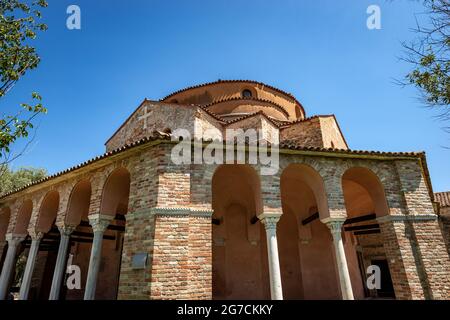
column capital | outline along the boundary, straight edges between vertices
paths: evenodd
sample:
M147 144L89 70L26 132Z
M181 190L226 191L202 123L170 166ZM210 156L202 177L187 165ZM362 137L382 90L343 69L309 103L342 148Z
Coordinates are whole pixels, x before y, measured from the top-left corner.
M264 213L260 215L259 214L258 218L264 225L267 231L269 229L275 229L276 231L276 227L278 222L281 217L281 214L272 214Z
M63 225L57 225L59 231L62 237L63 236L70 236L72 232L76 229L76 226L71 225L67 225L65 224Z
M43 237L44 236L44 232L42 232L34 230L28 230L30 236L33 241L41 240Z
M327 226L330 230L333 236L340 235L341 235L342 227L346 219L346 217L333 218L329 217L321 220L323 223L327 225Z
M16 246L24 240L26 240L25 239L27 235L25 234L17 234L10 233L6 234L5 238L8 243L9 246Z
M89 222L94 232L104 232L114 218L114 215L97 214L93 214L88 216Z

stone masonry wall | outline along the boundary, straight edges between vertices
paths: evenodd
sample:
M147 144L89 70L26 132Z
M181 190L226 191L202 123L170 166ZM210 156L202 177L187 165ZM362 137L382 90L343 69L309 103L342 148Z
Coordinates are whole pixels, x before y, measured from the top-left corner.
M187 129L193 133L196 107L183 106L151 101L145 101L130 117L116 133L107 141L106 146L107 151L110 151L140 139L151 135L154 130L163 131L170 128L173 131L178 128L183 128ZM141 118L145 115L148 118Z
M129 170L131 178L130 192L118 293L118 299L209 299L212 295L211 204L212 196L211 189L214 173L218 166L202 164L174 165L170 160L171 143L142 148L126 157L113 159L102 166L93 167L90 172L84 171L79 176L74 175L53 187L63 192L57 221L63 223L71 186L82 177L89 177L92 185L90 214L99 213L103 186L108 176L114 169L122 166ZM306 164L318 172L323 180L330 214L345 215L345 205L342 193L342 175L351 167L364 167L372 171L379 179L384 189L389 211L387 218L379 217L383 245L391 272L397 299L448 299L450 290L448 271L450 267L447 252L437 218L433 210L426 183L417 160L385 160L344 158L310 154L280 154L280 171L275 176L260 176L263 211L269 213L281 213L280 179L284 169L292 163ZM16 223L18 209L25 199L33 199L35 204L48 188L46 184L42 189L26 193L11 204L11 219L8 230L13 230ZM148 263L144 269L133 270L131 262L134 253L148 253ZM32 221L37 221L35 213Z
M280 130L280 141L292 141L297 143L302 146L309 147L323 147L322 136L320 126L320 119L316 117L308 120L302 121L294 124L286 128Z

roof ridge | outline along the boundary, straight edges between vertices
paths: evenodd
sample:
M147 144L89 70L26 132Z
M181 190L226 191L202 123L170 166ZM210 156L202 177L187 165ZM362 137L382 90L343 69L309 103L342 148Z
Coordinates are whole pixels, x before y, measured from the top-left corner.
M227 125L241 121L255 116L257 115L261 115L263 116L270 122L278 128L279 126L275 121L268 116L261 110L259 110L259 111L245 115L235 119L227 121Z
M6 197L24 190L28 188L56 178L68 173L82 168L111 156L119 154L133 148L143 145L152 141L170 141L172 136L171 134L161 132L154 130L151 135L124 145L113 150L85 161L79 164L45 177L21 187L0 195L0 200ZM301 151L324 152L329 152L343 154L368 155L391 156L423 157L426 152L391 152L373 151L361 150L341 149L331 148L311 147L296 145L292 142L287 141L278 144L279 149L287 149ZM191 141L195 141L195 139L191 139ZM226 143L225 139L222 143Z
M334 114L320 114L318 115L314 115L306 118L294 120L294 121L287 122L283 125L285 126L289 126L298 123L309 121L317 118L324 117L334 117Z

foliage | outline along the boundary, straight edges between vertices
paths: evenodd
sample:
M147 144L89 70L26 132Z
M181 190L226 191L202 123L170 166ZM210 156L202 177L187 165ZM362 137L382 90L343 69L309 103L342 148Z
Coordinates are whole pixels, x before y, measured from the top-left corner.
M0 175L0 194L6 193L22 187L30 183L41 179L47 176L47 172L45 169L28 167L21 168L15 171L11 170L6 164L1 169L2 173Z
M414 85L419 88L422 98L426 105L438 110L439 116L445 120L450 120L450 45L450 0L424 0L424 4L428 18L428 22L426 26L420 26L418 22L416 29L417 37L411 44L402 44L406 50L406 55L405 60L413 65L413 69L406 77L406 83Z
M0 0L0 99L4 98L21 77L25 75L27 71L34 69L39 65L40 58L35 49L30 43L37 37L38 32L47 30L47 25L38 22L41 17L40 9L47 6L46 0L36 0L29 4L21 0ZM39 114L47 112L41 102L42 98L37 92L32 92L31 97L33 102L31 104L25 103L21 103L21 108L11 114L4 114L0 119L0 155L3 164L7 162L7 156L10 152L11 145L19 138L28 136L29 130L33 128L32 120Z

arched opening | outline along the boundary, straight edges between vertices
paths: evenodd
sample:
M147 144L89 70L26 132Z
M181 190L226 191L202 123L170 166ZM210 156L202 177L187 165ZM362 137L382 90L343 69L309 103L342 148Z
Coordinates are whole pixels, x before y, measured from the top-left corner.
M128 201L130 185L130 174L126 168L121 167L121 168L116 169L111 173L106 181L103 191L101 205L100 210L100 214L107 215L111 215L115 216L119 210L123 212L118 213L124 215L123 209L128 207Z
M91 183L87 178L78 182L74 187L71 193L69 200L67 212L65 219L65 223L69 225L78 226L82 220L87 221L87 218L89 210L91 193Z
M281 174L281 195L283 214L277 226L277 234L281 274L284 299L339 299L340 295L332 240L329 229L319 220L329 216L324 184L320 174L311 167L303 164L290 164Z
M11 213L11 211L9 207L5 207L0 210L0 274L3 267L4 260L6 255L7 249L6 235L10 219Z
M23 202L17 212L16 221L11 233L26 236L25 240L20 244L17 250L15 262L14 263L15 267L13 268L12 275L10 279L9 292L17 294L19 292L21 281L24 271L26 263L26 257L27 251L25 251L26 248L26 244L30 242L30 237L28 234L28 227L32 213L33 208L33 204L32 200L28 199Z
M52 190L45 195L40 206L35 227L36 232L41 232L45 234L40 242L32 277L33 279L28 295L28 300L36 300L34 299L44 300L48 299L52 278L52 274L55 267L60 235L55 225L55 223L59 207L59 194L56 190ZM27 239L24 243L24 248L29 249L31 246L31 239ZM27 250L23 254L28 255Z
M130 173L126 168L121 167L116 169L110 174L105 183L103 190L100 210L100 214L105 215L110 215L115 218L108 227L104 234L103 240L102 255L100 268L96 290L96 299L117 299L121 263L123 244L123 238L126 221L125 217L128 210L128 206L130 187Z
M362 298L365 296L373 296L394 297L394 293L386 256L384 252L383 243L380 232L380 228L376 220L377 217L388 215L389 211L382 183L374 172L367 168L361 167L354 167L347 170L342 177L342 185L347 215L347 220L344 226L344 246L355 298ZM369 265L377 265L381 268L382 284L382 290L368 290L365 284L366 275L365 271Z
M63 286L63 288L61 296L68 300L79 300L83 299L86 280L88 271L91 247L93 239L93 233L92 228L89 223L88 217L90 205L91 193L91 184L89 179L83 179L76 184L71 192L68 204L68 208L65 218L65 224L67 225L76 226L76 228L72 233L70 239L70 247L66 260L70 259L73 265L77 265L80 269L81 277L81 288L79 289L75 288L71 290L66 290L67 286Z
M28 233L27 228L28 230L28 226L31 216L33 207L33 203L32 201L28 199L23 202L17 214L16 222L12 231L12 233L16 234L27 235Z
M247 165L222 165L215 171L212 181L213 231L213 299L268 299L270 295L265 234L263 227L256 216L262 213L261 192L259 177L253 168Z

